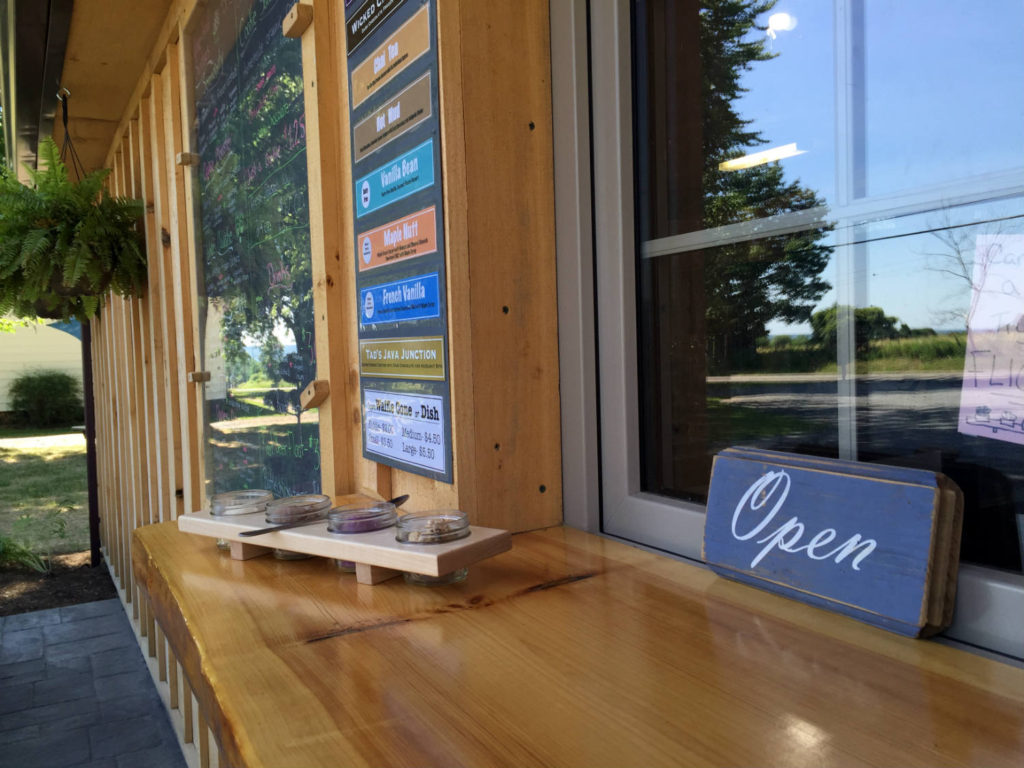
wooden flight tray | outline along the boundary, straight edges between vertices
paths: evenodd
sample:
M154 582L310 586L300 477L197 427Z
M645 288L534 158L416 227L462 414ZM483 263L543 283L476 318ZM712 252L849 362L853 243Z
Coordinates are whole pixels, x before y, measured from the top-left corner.
M268 554L276 549L354 562L358 583L373 585L407 572L437 577L467 566L511 549L511 536L508 530L470 526L470 536L454 541L434 544L399 543L395 538L395 527L361 533L339 534L327 532L327 519L307 526L263 534L256 538L243 538L238 535L245 531L268 527L263 511L243 515L217 516L201 511L177 517L179 531L226 540L229 544L232 559L246 560Z

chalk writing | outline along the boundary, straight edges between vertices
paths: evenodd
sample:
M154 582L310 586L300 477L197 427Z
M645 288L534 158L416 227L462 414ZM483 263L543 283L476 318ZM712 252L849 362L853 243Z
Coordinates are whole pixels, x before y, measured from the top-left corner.
M219 359L226 380L218 398L207 400L206 457L212 492L261 486L281 495L319 491L319 443L316 416L298 410L298 393L315 375L315 348L312 291L301 42L281 35L281 23L291 6L290 0L256 0L248 4L200 4L194 14L189 37L195 100L195 151L200 155L198 178L199 280L208 362ZM271 386L250 392L238 386L257 373L271 380Z

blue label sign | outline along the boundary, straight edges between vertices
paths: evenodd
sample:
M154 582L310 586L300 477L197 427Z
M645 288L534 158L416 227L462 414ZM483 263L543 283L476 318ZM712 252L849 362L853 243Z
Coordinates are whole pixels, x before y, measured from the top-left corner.
M361 310L360 321L362 325L366 325L438 318L440 313L439 276L437 272L373 286L362 289L360 301Z
M383 165L355 182L355 193L357 217L363 216L404 198L418 191L431 187L434 182L434 162L433 139L429 139L419 146Z
M715 457L705 528L704 555L709 565L719 573L908 634L915 634L927 621L933 539L940 496L935 473L873 465L861 471L854 463L797 457L789 461L781 454L731 449Z

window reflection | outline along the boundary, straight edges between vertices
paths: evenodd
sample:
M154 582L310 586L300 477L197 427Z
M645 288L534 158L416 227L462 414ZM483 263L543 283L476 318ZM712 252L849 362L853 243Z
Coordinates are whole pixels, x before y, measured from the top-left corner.
M974 387L982 347L992 341L970 323L984 280L979 280L979 252L993 238L1010 248L1024 229L1024 56L1014 42L1024 27L1024 8L1015 2L972 7L966 20L963 3L850 2L831 4L810 0L755 2L637 0L634 7L639 326L643 477L644 489L695 501L705 500L711 457L724 447L739 444L914 466L947 473L966 493L963 558L1020 571L1024 523L1024 376L1018 400L999 400L993 388ZM1019 329L1008 320L1002 366L1015 389L1013 349L1024 364L1024 321ZM1024 287L1024 260L1008 268ZM992 431L993 418L1019 426ZM970 428L968 416L989 429Z
M299 394L316 375L301 47L299 41L281 36L280 23L291 4L280 0L233 0L196 9L190 22L189 46L195 102L194 143L198 152L196 216L202 257L199 283L204 366L212 375L205 388L207 494L263 487L279 497L320 490L319 433L316 415L300 411Z

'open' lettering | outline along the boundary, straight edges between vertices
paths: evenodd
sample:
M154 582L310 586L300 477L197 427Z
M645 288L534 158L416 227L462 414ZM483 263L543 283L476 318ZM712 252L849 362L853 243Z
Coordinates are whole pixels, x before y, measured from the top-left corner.
M856 533L841 544L827 551L822 551L835 540L838 534L834 528L826 528L816 534L804 544L799 544L805 533L805 527L795 515L778 527L755 541L764 545L751 561L749 567L753 568L774 549L792 553L805 552L810 559L822 561L833 557L836 564L857 552L852 561L852 569L860 571L860 563L876 549L877 542ZM754 539L767 529L785 503L791 488L791 481L787 472L779 470L767 472L747 489L736 506L732 517L731 530L733 537L740 541ZM751 528L740 534L741 516L748 517L751 512L759 518ZM762 511L772 502L766 513Z

